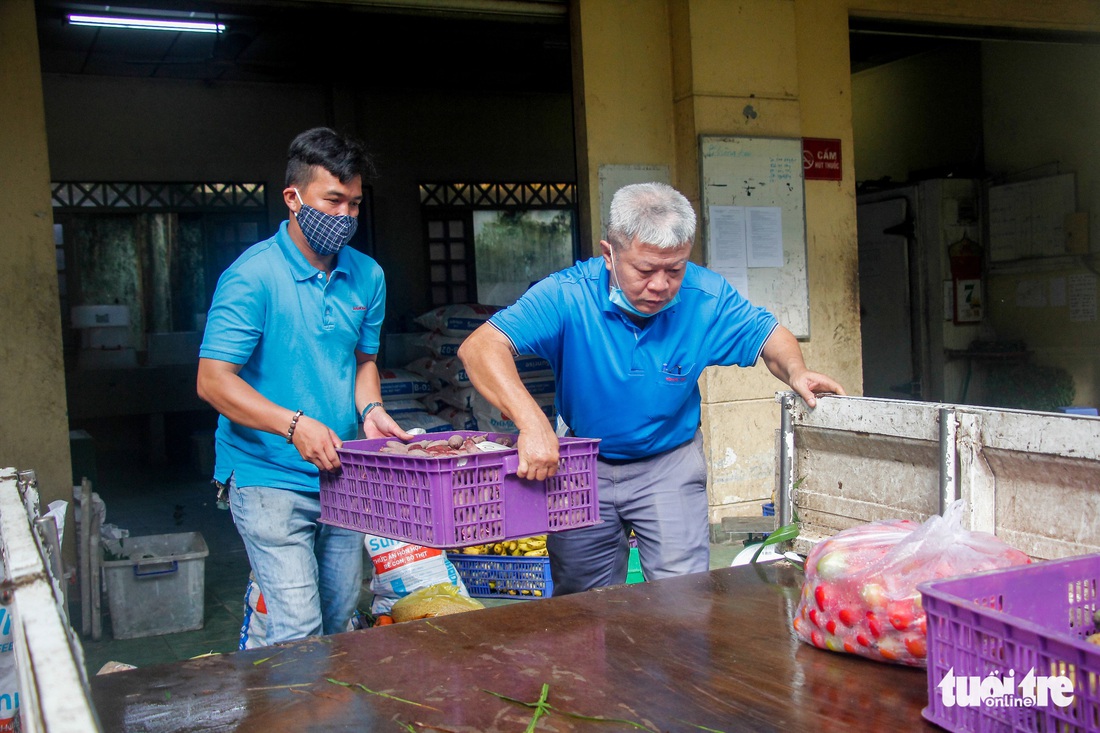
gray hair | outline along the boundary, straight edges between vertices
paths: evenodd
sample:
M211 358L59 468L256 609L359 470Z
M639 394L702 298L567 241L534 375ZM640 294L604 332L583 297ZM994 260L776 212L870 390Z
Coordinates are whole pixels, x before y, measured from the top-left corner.
M621 188L614 194L611 204L608 228L608 239L616 248L627 248L636 238L639 242L662 248L675 248L691 242L694 238L696 226L696 215L687 198L667 184L653 182L628 185Z

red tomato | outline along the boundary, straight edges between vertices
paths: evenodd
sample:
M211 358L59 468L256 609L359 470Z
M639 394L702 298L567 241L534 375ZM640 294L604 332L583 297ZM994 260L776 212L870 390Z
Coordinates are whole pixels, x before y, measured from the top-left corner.
M868 613L868 627L872 635L876 639L882 638L882 624L873 613Z
M856 624L859 617L857 612L845 607L838 612L838 619L845 625L850 627Z
M818 584L814 590L814 595L818 608L824 612L826 609L826 603L830 600L829 595L823 584Z
M927 654L927 643L925 638L921 636L910 635L905 638L905 646L911 655L918 658L924 658Z
M912 612L900 609L896 609L889 612L888 620L894 628L900 631L905 631L913 623L914 619Z

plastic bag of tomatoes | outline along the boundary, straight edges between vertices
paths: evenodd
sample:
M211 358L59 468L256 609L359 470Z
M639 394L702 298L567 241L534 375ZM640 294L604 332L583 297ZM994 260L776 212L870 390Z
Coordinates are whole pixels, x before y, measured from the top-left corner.
M988 533L971 531L961 526L966 504L960 500L953 503L942 516L934 516L922 524L908 520L887 520L860 525L843 531L816 545L807 556L801 598L793 624L801 640L823 649L854 654L880 661L923 667L926 663L926 621L917 584L929 580L1029 563L1031 558Z

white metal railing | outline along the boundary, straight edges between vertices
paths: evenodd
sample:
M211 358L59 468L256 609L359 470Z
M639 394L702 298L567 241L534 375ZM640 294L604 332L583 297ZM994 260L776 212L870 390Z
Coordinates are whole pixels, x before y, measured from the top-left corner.
M20 721L24 731L54 733L94 733L101 729L91 701L81 646L69 623L65 600L59 581L63 577L57 529L52 518L41 518L39 496L33 471L18 472L12 468L0 469L0 550L3 556L4 579L0 585L0 602L9 612L20 687Z

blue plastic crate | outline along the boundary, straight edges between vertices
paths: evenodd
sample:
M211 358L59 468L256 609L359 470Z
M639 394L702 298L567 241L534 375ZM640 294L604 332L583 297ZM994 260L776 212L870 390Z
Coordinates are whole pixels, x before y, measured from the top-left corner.
M1096 416L1100 413L1096 407L1080 406L1065 406L1057 408L1057 411L1067 414L1075 415Z
M551 597L553 588L548 557L507 556L503 555L473 555L458 553L448 553L448 558L457 570L471 596L478 598L507 598L519 600L528 600Z

